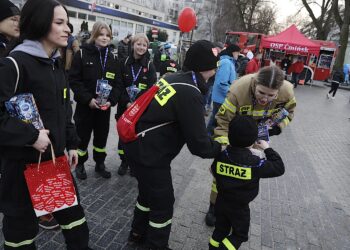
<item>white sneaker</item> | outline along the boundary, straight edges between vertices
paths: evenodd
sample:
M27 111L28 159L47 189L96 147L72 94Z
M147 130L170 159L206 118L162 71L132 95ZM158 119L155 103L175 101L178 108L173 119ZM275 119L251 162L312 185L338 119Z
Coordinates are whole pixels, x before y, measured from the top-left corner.
M335 96L331 96L331 99L334 100L335 98Z
M327 97L328 100L330 98L330 94L328 92L326 97Z

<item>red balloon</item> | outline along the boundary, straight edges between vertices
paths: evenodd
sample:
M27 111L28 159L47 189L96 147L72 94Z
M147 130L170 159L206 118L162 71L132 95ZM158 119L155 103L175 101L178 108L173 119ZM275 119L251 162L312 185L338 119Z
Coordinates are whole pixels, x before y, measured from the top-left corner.
M178 19L178 23L179 29L183 32L188 32L190 31L196 26L197 20L195 12L192 8L188 7L185 7L180 13Z

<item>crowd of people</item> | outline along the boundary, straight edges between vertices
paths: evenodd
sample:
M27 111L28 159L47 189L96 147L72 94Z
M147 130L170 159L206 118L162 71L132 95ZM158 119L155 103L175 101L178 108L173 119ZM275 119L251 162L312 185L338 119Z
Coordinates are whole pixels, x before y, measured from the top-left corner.
M269 137L279 135L293 118L296 103L292 84L284 79L285 74L276 64L265 67L260 66L261 53L247 53L247 59L238 64L241 49L236 45L230 45L224 48L222 44L201 40L196 42L188 49L182 68L167 55L161 55L158 68L154 65L148 52L149 40L145 34L128 35L118 46L118 55L113 54L109 46L112 38L110 27L105 22L96 22L86 43L80 44L72 37L73 27L69 25L67 9L56 0L28 0L21 11L8 0L0 0L0 36L1 42L0 81L0 211L3 215L4 249L35 249L35 238L39 230L38 223L24 175L26 164L50 160L53 150L56 157L67 155L70 166L74 170L76 179L87 180L84 163L88 160L88 146L93 132L92 148L95 172L103 178L111 178L111 172L105 164L107 142L110 123L111 107L117 106L116 123L142 95L155 86L160 87L135 125L136 133L143 135L130 142L119 140L118 151L121 161L117 174L124 175L128 172L137 179L138 191L131 228L128 240L130 244L146 244L149 249L170 249L168 245L175 201L171 172L171 163L186 143L191 153L200 157L212 159L211 172L214 177L206 223L216 227L208 244L209 249L238 249L243 242L247 241L250 221L249 203L257 196L259 189L259 179L281 176L284 172L284 165L280 155L269 146ZM53 212L50 216L61 226L67 249L89 249L89 230L83 207L78 199L77 205ZM9 114L5 104L12 97L24 93L32 93L45 129L37 129L31 124ZM205 114L211 103L210 98L213 102L212 114L206 125ZM70 89L73 93L76 106L73 114ZM74 183L75 190L79 198L78 186ZM129 90L138 90L134 97ZM161 72L158 82L157 72ZM107 95L101 95L108 90Z

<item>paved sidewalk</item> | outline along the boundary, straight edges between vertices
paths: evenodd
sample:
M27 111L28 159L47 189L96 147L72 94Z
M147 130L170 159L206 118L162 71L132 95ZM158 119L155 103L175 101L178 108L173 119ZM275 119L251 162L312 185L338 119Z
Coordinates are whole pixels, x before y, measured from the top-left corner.
M278 178L261 180L260 194L251 205L251 217L250 240L239 249L247 250L292 249L333 249L337 250L350 249L350 119L349 92L339 89L335 100L326 99L327 88L323 86L300 86L296 89L297 107L295 119L279 137L274 137L271 144L283 157L286 167L285 175ZM107 165L113 175L109 181L94 176L93 163L89 161L88 180L78 182L83 205L85 209L90 230L91 248L96 249L134 249L126 244L137 191L136 181L128 175L123 177L117 175L117 167L120 163L116 155L117 142L114 124L112 120L108 150ZM205 225L204 218L208 207L211 179L208 169L211 161L192 156L185 147L172 164L173 180L176 198L174 218L170 242L170 247L177 250L208 249L207 244L213 230ZM38 249L63 249L63 238L59 231L41 231L37 239ZM4 242L1 234L0 245Z

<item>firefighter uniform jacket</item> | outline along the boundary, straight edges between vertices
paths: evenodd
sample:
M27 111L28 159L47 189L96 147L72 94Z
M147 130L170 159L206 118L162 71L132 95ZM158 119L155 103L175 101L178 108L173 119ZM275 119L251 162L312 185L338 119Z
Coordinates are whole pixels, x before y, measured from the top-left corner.
M243 77L236 81L234 85L231 86L223 104L216 115L217 126L214 131L214 136L215 140L223 144L229 144L227 135L229 122L234 118L236 114L252 116L257 122L261 121L264 116L267 119L277 112L284 108L290 113L273 131L285 128L293 118L294 114L294 109L296 105L296 100L294 96L293 85L287 81L284 81L278 93L278 96L266 107L258 104L254 105L255 78L256 74L251 74ZM268 108L268 110L264 109Z
M209 138L206 131L203 113L203 93L205 89L205 82L201 75L190 72L180 72L168 75L157 83L160 87L160 89L151 102L149 106L140 118L136 126L136 132L138 133L147 129L167 122L171 123L148 132L133 142L125 144L125 149L127 157L142 165L155 168L165 166L169 166L171 162L180 151L186 142L192 154L205 158L213 158L219 153L221 148L220 144L213 141ZM182 82L188 84L183 86ZM193 79L197 82L197 87Z
M228 146L226 150L220 153L220 155L216 158L211 167L212 172L216 180L218 194L222 199L230 204L239 205L243 206L249 203L258 195L259 189L259 178L266 178L275 177L283 175L285 170L283 162L279 154L271 148L264 150L267 159L262 159L257 156L253 155L251 151L247 148L240 148Z
M116 105L120 97L122 90L122 84L118 76L119 72L119 65L113 55L109 50L106 61L105 70L103 71L103 67L106 49L101 49L101 58L98 48L93 44L85 44L80 51L75 54L69 74L69 81L73 91L75 101L79 104L88 105L92 98L96 98L96 88L97 80L100 79L108 80L109 85L113 87L108 99L112 106Z
M150 60L148 51L140 60L135 60L133 56L128 57L120 63L121 65L121 80L123 83L123 93L120 102L118 103L118 107L116 117L117 120L121 116L126 109L126 105L131 101L127 93L126 88L134 84L141 90L140 95L146 90L156 83L157 79L156 71L154 65ZM136 77L135 81L134 81L133 77Z
M72 110L70 102L69 87L62 65L57 59L51 59L41 55L35 56L46 52L36 47L38 42L31 42L31 45L26 47L25 44L17 46L25 49L22 51L16 51L9 54L17 61L19 68L19 82L16 94L27 93L32 93L33 95L45 128L50 131L49 136L57 157L62 156L65 149L77 149L78 139L76 134L75 127L71 120L72 114ZM38 162L39 152L31 146L38 138L39 131L32 125L18 119L9 116L5 109L4 103L14 96L16 81L18 75L14 63L9 59L3 57L0 61L0 74L1 78L0 85L0 152L1 161L0 190L0 210L9 214L19 214L19 209L29 205L29 209L32 210L32 206L30 200L29 195L25 195L28 191L25 182L23 173L26 163L31 163ZM42 162L51 159L51 154L49 149L42 156ZM24 52L27 48L29 52Z

